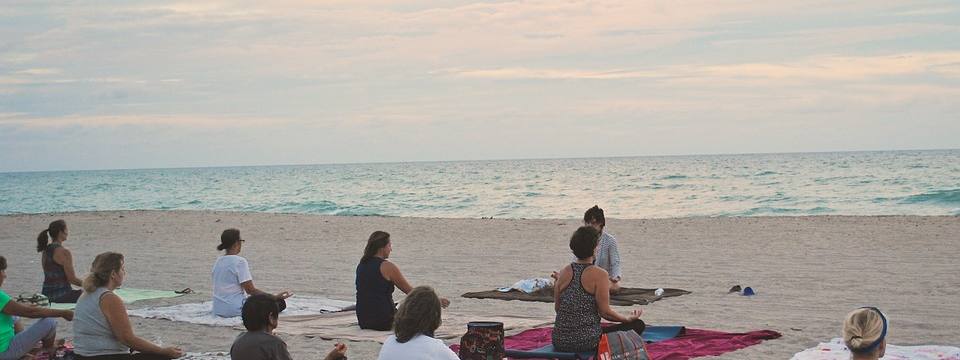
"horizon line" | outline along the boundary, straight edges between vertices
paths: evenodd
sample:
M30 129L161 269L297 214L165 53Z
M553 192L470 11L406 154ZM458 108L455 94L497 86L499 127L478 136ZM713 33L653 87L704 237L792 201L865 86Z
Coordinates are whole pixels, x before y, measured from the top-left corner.
M352 162L306 163L271 164L229 165L188 166L153 167L135 168L108 168L74 169L30 170L0 171L0 174L12 174L58 172L88 172L111 171L169 170L204 169L231 168L278 167L315 166L354 165L413 164L418 163L442 163L475 162L518 161L541 160L568 160L601 159L644 158L667 157L720 156L769 155L788 155L811 154L846 153L898 152L919 151L923 152L960 150L960 148L929 148L925 149L848 150L773 152L749 152L715 153L633 155L554 157L506 158L482 159L432 160L386 161Z

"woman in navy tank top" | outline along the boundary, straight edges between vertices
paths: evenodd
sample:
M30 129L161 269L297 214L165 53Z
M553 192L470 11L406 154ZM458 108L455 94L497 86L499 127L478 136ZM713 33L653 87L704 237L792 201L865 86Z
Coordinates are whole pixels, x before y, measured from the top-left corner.
M387 260L392 251L392 247L389 234L382 231L374 231L369 238L362 257L356 269L356 312L359 326L363 329L386 330L392 330L393 317L396 309L392 296L394 289L398 288L406 294L414 289L405 278L396 265ZM444 308L449 304L449 300L441 298L441 302Z

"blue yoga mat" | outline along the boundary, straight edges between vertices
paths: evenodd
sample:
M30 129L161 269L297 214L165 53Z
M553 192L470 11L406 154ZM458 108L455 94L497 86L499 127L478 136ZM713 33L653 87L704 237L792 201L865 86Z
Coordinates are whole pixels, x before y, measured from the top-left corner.
M572 360L591 359L596 353L595 351L581 353L559 352L555 350L551 344L537 349L524 351L516 350L506 350L506 355L510 357L519 358L540 358ZM674 338L682 334L684 326L650 326L645 328L642 337L645 342L649 343L653 343Z
M650 326L645 328L642 337L645 342L649 343L653 343L674 338L682 334L684 327L682 326Z

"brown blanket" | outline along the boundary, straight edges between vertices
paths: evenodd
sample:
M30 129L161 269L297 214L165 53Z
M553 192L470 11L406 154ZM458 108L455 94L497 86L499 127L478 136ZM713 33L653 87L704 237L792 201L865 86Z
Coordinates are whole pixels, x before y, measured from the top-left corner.
M382 343L393 331L361 330L357 324L356 314L353 310L335 313L282 317L276 331L291 335L303 335L309 337L318 337L322 339L331 339L355 341L372 341ZM488 321L503 322L505 331L514 330L523 330L553 324L553 318L540 318L517 315L474 315L447 311L442 312L442 325L435 332L434 337L440 339L453 339L461 336L467 331L467 323L471 321Z
M628 306L633 305L645 305L661 299L662 298L679 296L689 294L689 291L678 289L665 288L663 295L659 297L654 294L656 289L630 288L622 288L619 293L610 296L610 305ZM530 294L515 290L507 292L503 292L495 290L465 293L462 297L469 298L488 299L511 300L542 302L553 303L553 288L546 288Z

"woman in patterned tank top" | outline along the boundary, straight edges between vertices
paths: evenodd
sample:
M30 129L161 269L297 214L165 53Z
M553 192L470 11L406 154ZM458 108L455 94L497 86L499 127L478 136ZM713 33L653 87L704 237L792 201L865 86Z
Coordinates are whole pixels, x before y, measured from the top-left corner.
M607 271L593 264L600 234L594 227L582 226L574 233L570 240L570 248L578 259L562 269L558 275L554 291L556 318L552 338L553 345L558 351L571 352L587 352L596 350L601 334L605 332L631 330L642 333L644 325L641 319L642 309L636 309L626 316L620 314L611 308L609 302L610 295L609 290L610 284ZM601 328L600 324L601 318L621 324L606 328Z
M82 280L77 277L73 265L72 253L62 245L68 239L68 230L65 221L61 219L51 222L48 227L39 234L37 240L37 251L41 253L41 263L44 274L44 278L41 293L48 297L51 302L62 303L75 303L81 294L83 290L73 289L71 285L82 287Z

